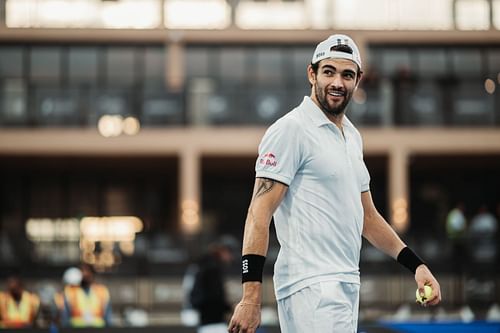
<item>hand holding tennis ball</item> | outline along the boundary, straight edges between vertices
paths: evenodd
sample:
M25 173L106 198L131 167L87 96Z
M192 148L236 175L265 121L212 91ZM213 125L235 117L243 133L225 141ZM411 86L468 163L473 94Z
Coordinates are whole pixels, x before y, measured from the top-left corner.
M419 290L417 287L416 294L416 302L422 305L425 305L426 303L430 298L432 294L432 289L430 286L426 285L424 287L424 292L422 296L419 292Z

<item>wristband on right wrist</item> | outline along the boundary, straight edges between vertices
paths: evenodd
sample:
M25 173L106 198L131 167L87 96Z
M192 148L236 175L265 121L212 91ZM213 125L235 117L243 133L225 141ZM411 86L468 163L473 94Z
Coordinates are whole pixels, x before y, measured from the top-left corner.
M400 252L397 257L397 261L402 265L408 269L415 274L416 270L421 264L425 264L425 262L412 251L409 247L404 247Z
M262 282L262 278L264 265L266 257L260 255L252 254L242 255L242 283L251 281L255 281Z

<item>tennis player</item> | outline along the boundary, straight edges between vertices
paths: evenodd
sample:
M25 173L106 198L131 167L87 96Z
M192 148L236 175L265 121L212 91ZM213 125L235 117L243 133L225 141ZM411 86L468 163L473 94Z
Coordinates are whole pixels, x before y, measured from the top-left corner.
M243 297L235 309L228 328L229 333L254 333L260 323L262 272L268 248L269 226L273 214L280 248L274 271L274 281L281 333L323 333L334 332L351 333L357 331L360 286L359 265L362 235L377 248L395 259L413 273L418 287L423 292L424 285L432 286L433 293L426 305L437 305L441 299L440 285L427 266L399 237L379 213L373 203L369 187L370 177L363 159L362 140L358 131L345 115L346 108L361 79L362 65L358 47L351 38L345 35L333 35L317 45L307 72L311 93L301 104L270 126L259 145L259 156L256 162L256 181L245 225L242 262Z

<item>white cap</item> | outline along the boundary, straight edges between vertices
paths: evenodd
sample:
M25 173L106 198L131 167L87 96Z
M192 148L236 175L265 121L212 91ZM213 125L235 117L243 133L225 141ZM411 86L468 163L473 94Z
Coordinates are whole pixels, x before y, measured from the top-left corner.
M82 279L82 273L80 269L75 267L71 267L66 270L63 275L63 280L64 284L69 285L78 285L81 283Z
M313 55L311 63L315 64L324 59L331 58L336 58L347 59L352 61L358 65L359 69L361 69L361 59L359 50L357 46L353 40L349 36L341 34L332 35L327 39L323 41L318 44ZM352 53L345 52L332 50L332 46L333 47L338 45L344 45L351 49Z

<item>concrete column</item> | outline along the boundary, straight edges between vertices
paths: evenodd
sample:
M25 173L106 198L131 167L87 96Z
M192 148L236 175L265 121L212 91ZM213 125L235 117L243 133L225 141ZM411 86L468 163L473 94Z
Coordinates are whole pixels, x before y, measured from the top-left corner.
M180 165L179 169L180 175L180 180L179 184L180 190L180 202L179 219L181 228L186 235L193 235L200 231L201 227L201 192L200 187L201 163L201 156L197 150L190 148L186 148L181 151L180 158Z
M408 229L410 222L410 218L409 214L410 210L409 203L409 192L408 159L409 157L408 150L404 148L398 148L390 151L389 162L389 192L390 214L390 222L394 229L399 233L403 233Z
M170 91L177 92L182 90L184 86L185 78L185 57L184 46L181 42L181 35L176 35L171 37L172 41L166 44L166 65L165 67L166 71L165 75L166 85Z

